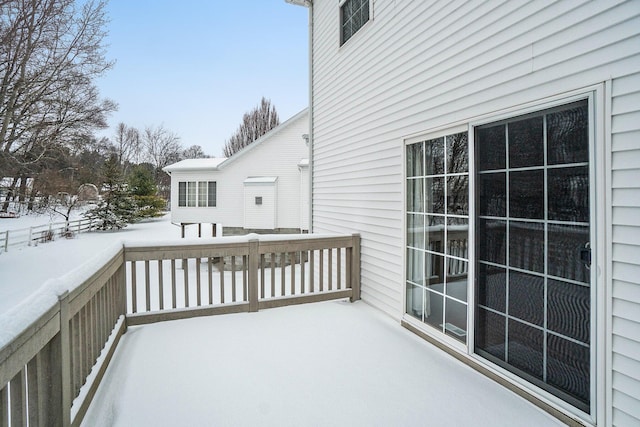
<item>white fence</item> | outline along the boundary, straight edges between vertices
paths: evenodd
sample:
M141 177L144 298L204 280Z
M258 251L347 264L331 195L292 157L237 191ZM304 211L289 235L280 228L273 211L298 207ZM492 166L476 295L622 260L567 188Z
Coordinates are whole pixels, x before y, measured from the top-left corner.
M23 228L19 229L7 230L0 232L0 253L4 252L8 252L10 248L14 248L28 246L32 246L54 240L61 237L71 237L75 234L92 230L93 224L93 220L86 218L72 221L64 221Z

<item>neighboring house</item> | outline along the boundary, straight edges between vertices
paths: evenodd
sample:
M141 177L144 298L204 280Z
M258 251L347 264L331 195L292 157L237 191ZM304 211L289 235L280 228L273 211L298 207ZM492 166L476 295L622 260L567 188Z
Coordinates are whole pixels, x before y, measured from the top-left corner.
M535 1L287 0L310 8L311 62L312 232L361 234L362 299L387 313L412 330L563 419L596 425L640 425L640 1Z
M216 225L212 230L219 235L245 234L249 232L268 233L299 233L308 230L309 196L308 161L308 148L305 137L308 131L308 110L305 109L229 158L188 159L163 168L171 177L171 221L182 225L207 223Z

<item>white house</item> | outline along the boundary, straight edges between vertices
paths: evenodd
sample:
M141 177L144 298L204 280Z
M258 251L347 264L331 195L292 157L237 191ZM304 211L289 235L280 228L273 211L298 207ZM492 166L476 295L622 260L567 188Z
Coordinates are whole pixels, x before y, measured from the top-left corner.
M214 224L213 233L228 235L252 232L275 232L298 233L308 230L309 195L308 162L308 148L305 137L308 131L308 109L305 109L229 158L187 159L168 166L162 169L171 176L171 221L184 226L190 224ZM221 226L223 232L216 232Z
M310 122L313 232L361 233L362 299L397 319L401 324L566 421L590 425L640 425L640 1L607 1L286 0L309 8L311 75Z

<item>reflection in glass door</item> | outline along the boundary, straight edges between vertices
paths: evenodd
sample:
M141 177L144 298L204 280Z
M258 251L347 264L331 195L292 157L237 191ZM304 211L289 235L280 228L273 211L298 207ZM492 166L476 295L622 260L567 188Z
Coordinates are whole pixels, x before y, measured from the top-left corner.
M467 344L468 242L469 205L468 132L461 132L410 144L406 146L407 174L407 209L406 312L439 332L463 343Z
M590 401L591 333L589 155L588 104L586 100L558 108L477 127L475 132L476 162L476 227L475 352L589 413Z

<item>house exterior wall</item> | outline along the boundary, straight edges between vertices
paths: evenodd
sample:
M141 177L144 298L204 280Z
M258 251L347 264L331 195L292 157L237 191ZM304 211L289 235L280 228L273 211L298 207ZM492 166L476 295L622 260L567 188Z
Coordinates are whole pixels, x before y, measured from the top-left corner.
M278 177L277 223L275 228L292 228L299 229L302 220L300 216L300 173L297 166L301 159L308 157L308 149L301 135L308 133L308 112L291 118L292 121L264 142L223 162L216 171L200 171L196 172L174 171L171 175L171 202L172 222L196 223L196 222L221 224L225 227L244 227L244 182L248 177L263 176L271 176ZM192 208L178 207L178 182L185 180L205 180L217 182L217 206L213 208Z
M244 227L250 229L272 230L276 228L277 220L276 216L277 212L277 181L275 182L257 184L253 183L251 184L245 183L244 188ZM261 204L256 204L256 197L261 197Z
M614 404L612 416L614 425L632 425L640 423L640 208L640 74L636 68L635 73L616 78L612 81L611 165L612 239L611 254L612 274L612 397Z
M598 423L624 425L640 423L640 225L640 1L604 2L447 1L371 0L372 19L340 48L338 1L313 0L313 118L313 232L361 233L362 298L397 319L403 316L404 222L403 140L409 136L470 123L490 114L597 86L602 88L602 99L596 101L605 119L596 122L600 195L606 203L596 224L604 242L600 286L605 286L598 310L605 309L599 328L605 331L602 357L607 359L604 375L607 386L606 411L599 411Z
M215 171L175 171L171 173L171 219L173 223L221 223L218 219L220 215L219 207L222 200L220 197L221 193L220 184L220 174ZM191 181L217 181L217 196L216 207L178 207L178 182L188 182Z

